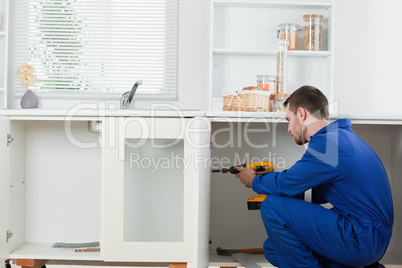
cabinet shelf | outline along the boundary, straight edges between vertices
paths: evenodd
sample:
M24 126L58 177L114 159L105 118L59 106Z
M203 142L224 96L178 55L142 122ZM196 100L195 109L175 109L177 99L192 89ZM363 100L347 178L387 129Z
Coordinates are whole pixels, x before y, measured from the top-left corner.
M0 31L0 37L5 36L5 31Z
M25 243L9 254L11 259L40 259L63 260L102 260L100 252L75 252L75 248L53 248L51 243Z
M328 8L332 6L331 2L326 2L298 1L273 1L255 0L251 1L237 0L215 0L213 2L215 6L225 6L248 7L261 7L284 8L291 8L295 9L304 8Z
M263 56L276 56L277 52L278 51L270 50L242 50L234 49L218 48L214 48L213 50L213 54L218 55L232 55ZM288 56L293 56L300 57L298 56L315 57L324 57L331 56L332 53L329 51L316 51L294 50L290 50L292 51L288 51Z

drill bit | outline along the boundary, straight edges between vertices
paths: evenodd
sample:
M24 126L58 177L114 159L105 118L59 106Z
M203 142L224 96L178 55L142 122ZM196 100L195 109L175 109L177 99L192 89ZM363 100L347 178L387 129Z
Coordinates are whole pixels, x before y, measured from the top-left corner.
M236 169L236 167L234 166L230 168L224 168L216 170L211 170L211 173L229 173L236 174L240 172Z

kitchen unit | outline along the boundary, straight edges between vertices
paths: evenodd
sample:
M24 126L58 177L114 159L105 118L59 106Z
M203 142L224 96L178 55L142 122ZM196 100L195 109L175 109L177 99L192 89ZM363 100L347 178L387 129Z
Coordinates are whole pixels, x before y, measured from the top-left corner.
M169 117L169 112L162 111L162 118L151 116L147 110L139 113L132 111L119 116L100 116L96 113L82 114L70 111L70 115L61 112L14 110L1 115L1 128L8 138L8 142L2 143L2 188L2 201L9 222L2 222L2 235L10 234L2 240L2 259L70 260L169 263L174 262L193 263L193 267L206 266L207 258L201 248L208 243L207 227L208 213L207 204L199 201L209 192L208 168L201 157L209 158L209 122L204 118L197 116L198 112L187 112L181 116L174 115ZM76 252L70 248L55 248L51 246L57 242L78 243L100 241L101 252ZM90 132L87 125L96 122L102 134ZM148 168L152 162L170 166ZM38 150L46 154L37 155L30 159ZM115 228L121 225L125 228Z
M247 211L246 199L255 193L247 189L230 174L210 174L210 167L225 167L245 161L270 160L274 162L276 170L288 168L303 154L304 148L296 145L288 134L286 121L281 117L270 117L263 113L207 113L200 111L188 111L181 115L161 110L152 115L149 111L120 111L113 113L100 111L10 110L1 112L1 165L2 170L1 205L8 221L1 221L1 258L6 259L29 259L59 261L90 261L98 263L127 263L140 266L153 265L166 266L170 263L187 263L187 267L212 267L239 266L231 257L216 255L216 247L229 248L261 247L266 235L258 211ZM388 173L394 197L395 215L394 234L383 264L401 264L399 242L402 238L399 231L401 207L398 192L402 186L400 180L401 168L402 120L385 120L380 118L352 119L353 127L356 133L369 143L381 158ZM99 241L101 245L101 252L76 252L72 249L51 247L56 242L86 242ZM95 133L88 128L88 121L100 124L101 133ZM257 255L255 261L269 267L263 256Z
M222 90L235 91L255 83L256 74L275 74L276 53L275 42L277 25L285 22L303 24L303 14L318 13L324 15L322 51L303 51L299 32L299 49L289 52L288 73L288 85L289 93L299 85L308 83L323 89L330 100L333 96L334 26L334 1L277 1L211 0L210 5L211 22L210 69L209 106L203 111L108 110L97 107L85 110L63 109L43 109L31 110L7 109L0 111L0 210L4 218L0 223L0 259L26 259L58 261L72 264L83 262L100 265L167 266L172 263L186 263L188 267L222 267L241 266L230 257L218 256L215 252L215 247L230 248L261 247L266 235L258 211L247 211L245 200L254 193L228 174L210 174L210 166L220 165L225 167L255 159L274 160L276 170L288 169L302 154L305 148L296 146L286 130L287 126L283 113L258 113L222 112ZM402 166L402 118L396 116L346 116L351 118L356 133L369 143L380 156L388 173L393 193L395 212L394 232L389 249L382 262L386 264L402 264L400 243L402 239L401 219L402 203L400 197ZM51 247L56 242L87 242L100 241L101 252L75 252L69 249ZM3 31L0 35L0 56L7 65L7 16L3 15ZM7 67L0 71L4 108L9 108L11 94L7 94ZM7 14L8 0L0 2L1 13ZM269 267L263 256L255 256L255 261ZM95 131L87 125L95 126L102 131ZM335 113L333 118L344 117Z

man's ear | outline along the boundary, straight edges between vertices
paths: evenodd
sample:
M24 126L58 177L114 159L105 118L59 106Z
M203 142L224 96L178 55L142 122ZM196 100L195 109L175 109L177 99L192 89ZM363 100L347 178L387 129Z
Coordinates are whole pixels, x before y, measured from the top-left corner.
M300 121L303 122L307 119L308 116L307 111L305 108L299 107L297 111L297 115Z

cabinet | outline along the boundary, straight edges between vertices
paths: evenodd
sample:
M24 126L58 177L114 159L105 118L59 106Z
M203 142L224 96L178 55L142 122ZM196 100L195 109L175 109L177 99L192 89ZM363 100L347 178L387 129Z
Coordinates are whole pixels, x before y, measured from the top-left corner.
M8 8L9 0L0 1L0 26L1 24L0 31L0 109L7 106L5 104L7 96L7 73L8 51Z
M137 114L133 111L118 113L114 116L95 111L71 118L63 112L37 110L33 111L13 110L0 112L0 173L0 207L3 219L0 223L0 259L39 259L65 261L93 261L99 264L129 262L131 266L152 265L166 266L166 262L186 262L189 267L218 267L239 266L230 256L218 256L215 252L216 247L229 248L260 247L267 236L258 211L247 211L246 199L256 193L246 188L230 174L210 174L210 168L225 167L242 162L265 160L274 162L277 171L290 167L304 153L304 147L296 145L287 132L287 122L282 119L257 117L243 113L241 117L218 117L186 112L181 116L170 116L165 110L151 116L144 111ZM388 173L393 193L395 214L394 235L382 263L402 265L400 242L402 237L400 230L402 205L399 192L402 186L400 179L402 156L402 121L397 121L351 119L356 133L378 153ZM54 242L83 242L101 241L101 252L76 252L72 249L51 248ZM99 121L102 127L102 135L88 131L88 122ZM258 255L255 260L270 267L263 255ZM10 231L14 234L7 243L6 232Z
M270 1L211 0L211 24L210 73L210 110L222 110L222 91L235 91L247 86L256 85L256 76L260 74L269 74L276 75L276 26L282 23L296 23L303 26L303 14L320 14L324 16L322 38L322 51L303 51L303 32L298 32L298 50L292 50L288 52L288 93L292 93L296 89L303 85L313 85L322 90L331 101L333 98L333 24L334 18L332 1Z
M0 259L28 259L70 261L129 262L136 266L139 262L161 266L170 262L188 262L187 267L206 267L208 260L208 231L209 201L209 169L208 162L210 151L210 132L209 121L202 117L196 117L187 113L173 118L164 116L132 116L97 116L95 112L82 116L68 117L65 110L59 114L52 112L18 110L2 112L0 116L0 137L11 139L1 141L1 153L0 208L5 219L0 224ZM76 252L70 248L52 248L54 242L79 243L99 241L101 245L101 252ZM102 134L89 132L88 122L98 122L102 127ZM6 237L7 231L11 231L14 235L7 241Z
M228 117L212 118L212 136L211 158L216 160L212 163L222 163L226 166L248 161L273 161L277 171L288 168L301 157L304 152L304 146L297 146L287 132L287 123L266 119L248 121L247 113L243 113L241 121L233 117L230 121ZM211 201L210 232L211 246L210 263L211 267L235 266L238 264L230 258L218 255L214 252L217 247L228 248L248 248L261 247L267 236L259 212L247 210L246 199L256 194L233 178L232 174L211 174ZM402 188L401 177L401 171L402 121L370 120L352 119L352 125L355 132L375 150L381 159L387 172L390 181L393 197L395 216L393 232L393 236L387 251L381 262L388 265L392 264L399 268L402 263L400 242L402 238L400 229L402 204L399 192ZM261 256L250 256L254 261L263 267L273 267Z

